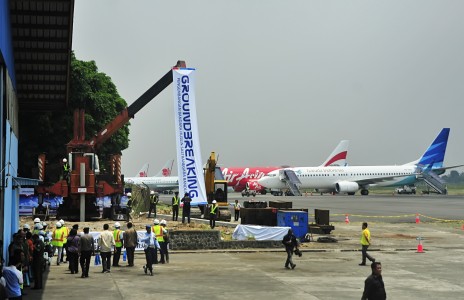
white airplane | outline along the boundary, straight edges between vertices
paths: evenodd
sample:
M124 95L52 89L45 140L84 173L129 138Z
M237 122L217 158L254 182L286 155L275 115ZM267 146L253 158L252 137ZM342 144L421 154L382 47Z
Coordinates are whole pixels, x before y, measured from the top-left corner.
M362 195L368 195L370 186L400 186L414 184L423 173L431 171L439 175L444 173L446 169L458 167L458 166L444 168L443 164L450 128L444 128L431 145L418 160L403 165L379 166L362 166L318 167L304 167L288 168L272 171L258 181L259 184L267 188L276 189L283 189L287 188L289 179L300 189L314 189L318 192L327 192L346 193L353 196L360 189Z
M279 169L281 169L285 166L264 167L249 166L245 167L222 167L221 169L224 179L228 181L228 185L231 191L241 192L246 189L250 191L256 191L265 194L265 187L259 185L258 180L270 172ZM324 162L319 167L336 166L343 166L347 164L346 162L347 152L349 144L349 140L342 140Z
M171 176L170 177L174 160L169 160L158 173L154 176L147 176L148 172L148 163L145 164L139 172L138 176L125 178L125 184L132 184L142 186L148 186L151 190L161 192L174 190L178 189L178 176Z

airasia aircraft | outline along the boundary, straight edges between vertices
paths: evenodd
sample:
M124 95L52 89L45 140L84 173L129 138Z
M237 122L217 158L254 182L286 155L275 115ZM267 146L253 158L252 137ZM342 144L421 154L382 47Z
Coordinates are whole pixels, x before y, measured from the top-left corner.
M224 179L228 181L228 186L232 188L237 192L240 192L247 188L250 190L256 191L261 193L265 193L265 187L258 183L258 180L270 172L279 169L286 168L282 166L272 167L226 167L222 168L222 172ZM326 160L319 167L334 166L345 166L346 162L347 152L349 144L349 140L342 140Z

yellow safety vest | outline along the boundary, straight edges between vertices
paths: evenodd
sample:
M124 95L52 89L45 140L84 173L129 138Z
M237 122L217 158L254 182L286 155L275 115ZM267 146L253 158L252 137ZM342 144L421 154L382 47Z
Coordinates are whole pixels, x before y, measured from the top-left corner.
M216 205L212 205L211 208L210 212L211 214L215 214L216 212L216 210L218 206L216 203Z
M122 242L120 238L120 236L121 230L117 229L116 228L113 232L113 236L115 241L115 245L117 248L122 247Z
M69 234L69 229L66 227L62 227L62 229L64 233L64 240L63 244L66 244L67 242L67 238Z
M163 230L161 226L159 225L155 225L152 227L152 231L155 235L158 242L164 242Z
M179 197L174 196L172 199L173 200L173 204L171 205L179 205L179 199L180 201Z
M63 247L64 242L65 240L64 236L65 234L65 230L64 232L63 228L56 228L52 233L52 245L55 246L59 247Z

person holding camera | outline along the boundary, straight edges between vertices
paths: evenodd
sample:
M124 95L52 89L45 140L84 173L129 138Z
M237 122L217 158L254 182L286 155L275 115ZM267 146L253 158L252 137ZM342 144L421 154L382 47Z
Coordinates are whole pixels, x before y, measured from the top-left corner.
M298 248L298 242L295 235L293 234L293 230L289 229L287 234L283 237L282 243L284 244L287 254L287 259L285 263L285 268L288 269L294 269L297 265L293 263L292 259L294 251L297 255L301 256L301 253Z

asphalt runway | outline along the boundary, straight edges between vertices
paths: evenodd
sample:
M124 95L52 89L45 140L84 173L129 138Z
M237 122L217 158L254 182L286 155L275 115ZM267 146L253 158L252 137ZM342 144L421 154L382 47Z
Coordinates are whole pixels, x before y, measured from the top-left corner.
M351 221L375 221L392 223L411 222L415 222L415 215L419 214L421 221L443 221L454 220L458 221L464 219L464 196L430 195L379 195L365 196L357 195L353 196L343 195L323 195L291 196L258 195L255 197L242 197L240 193L228 193L228 202L234 202L237 198L241 204L245 201L267 201L292 201L292 208L305 208L309 210L310 216L310 222L314 221L312 218L315 209L329 210L330 214L330 221L337 222L343 222L347 213ZM165 203L171 203L172 195L161 195L160 200Z

